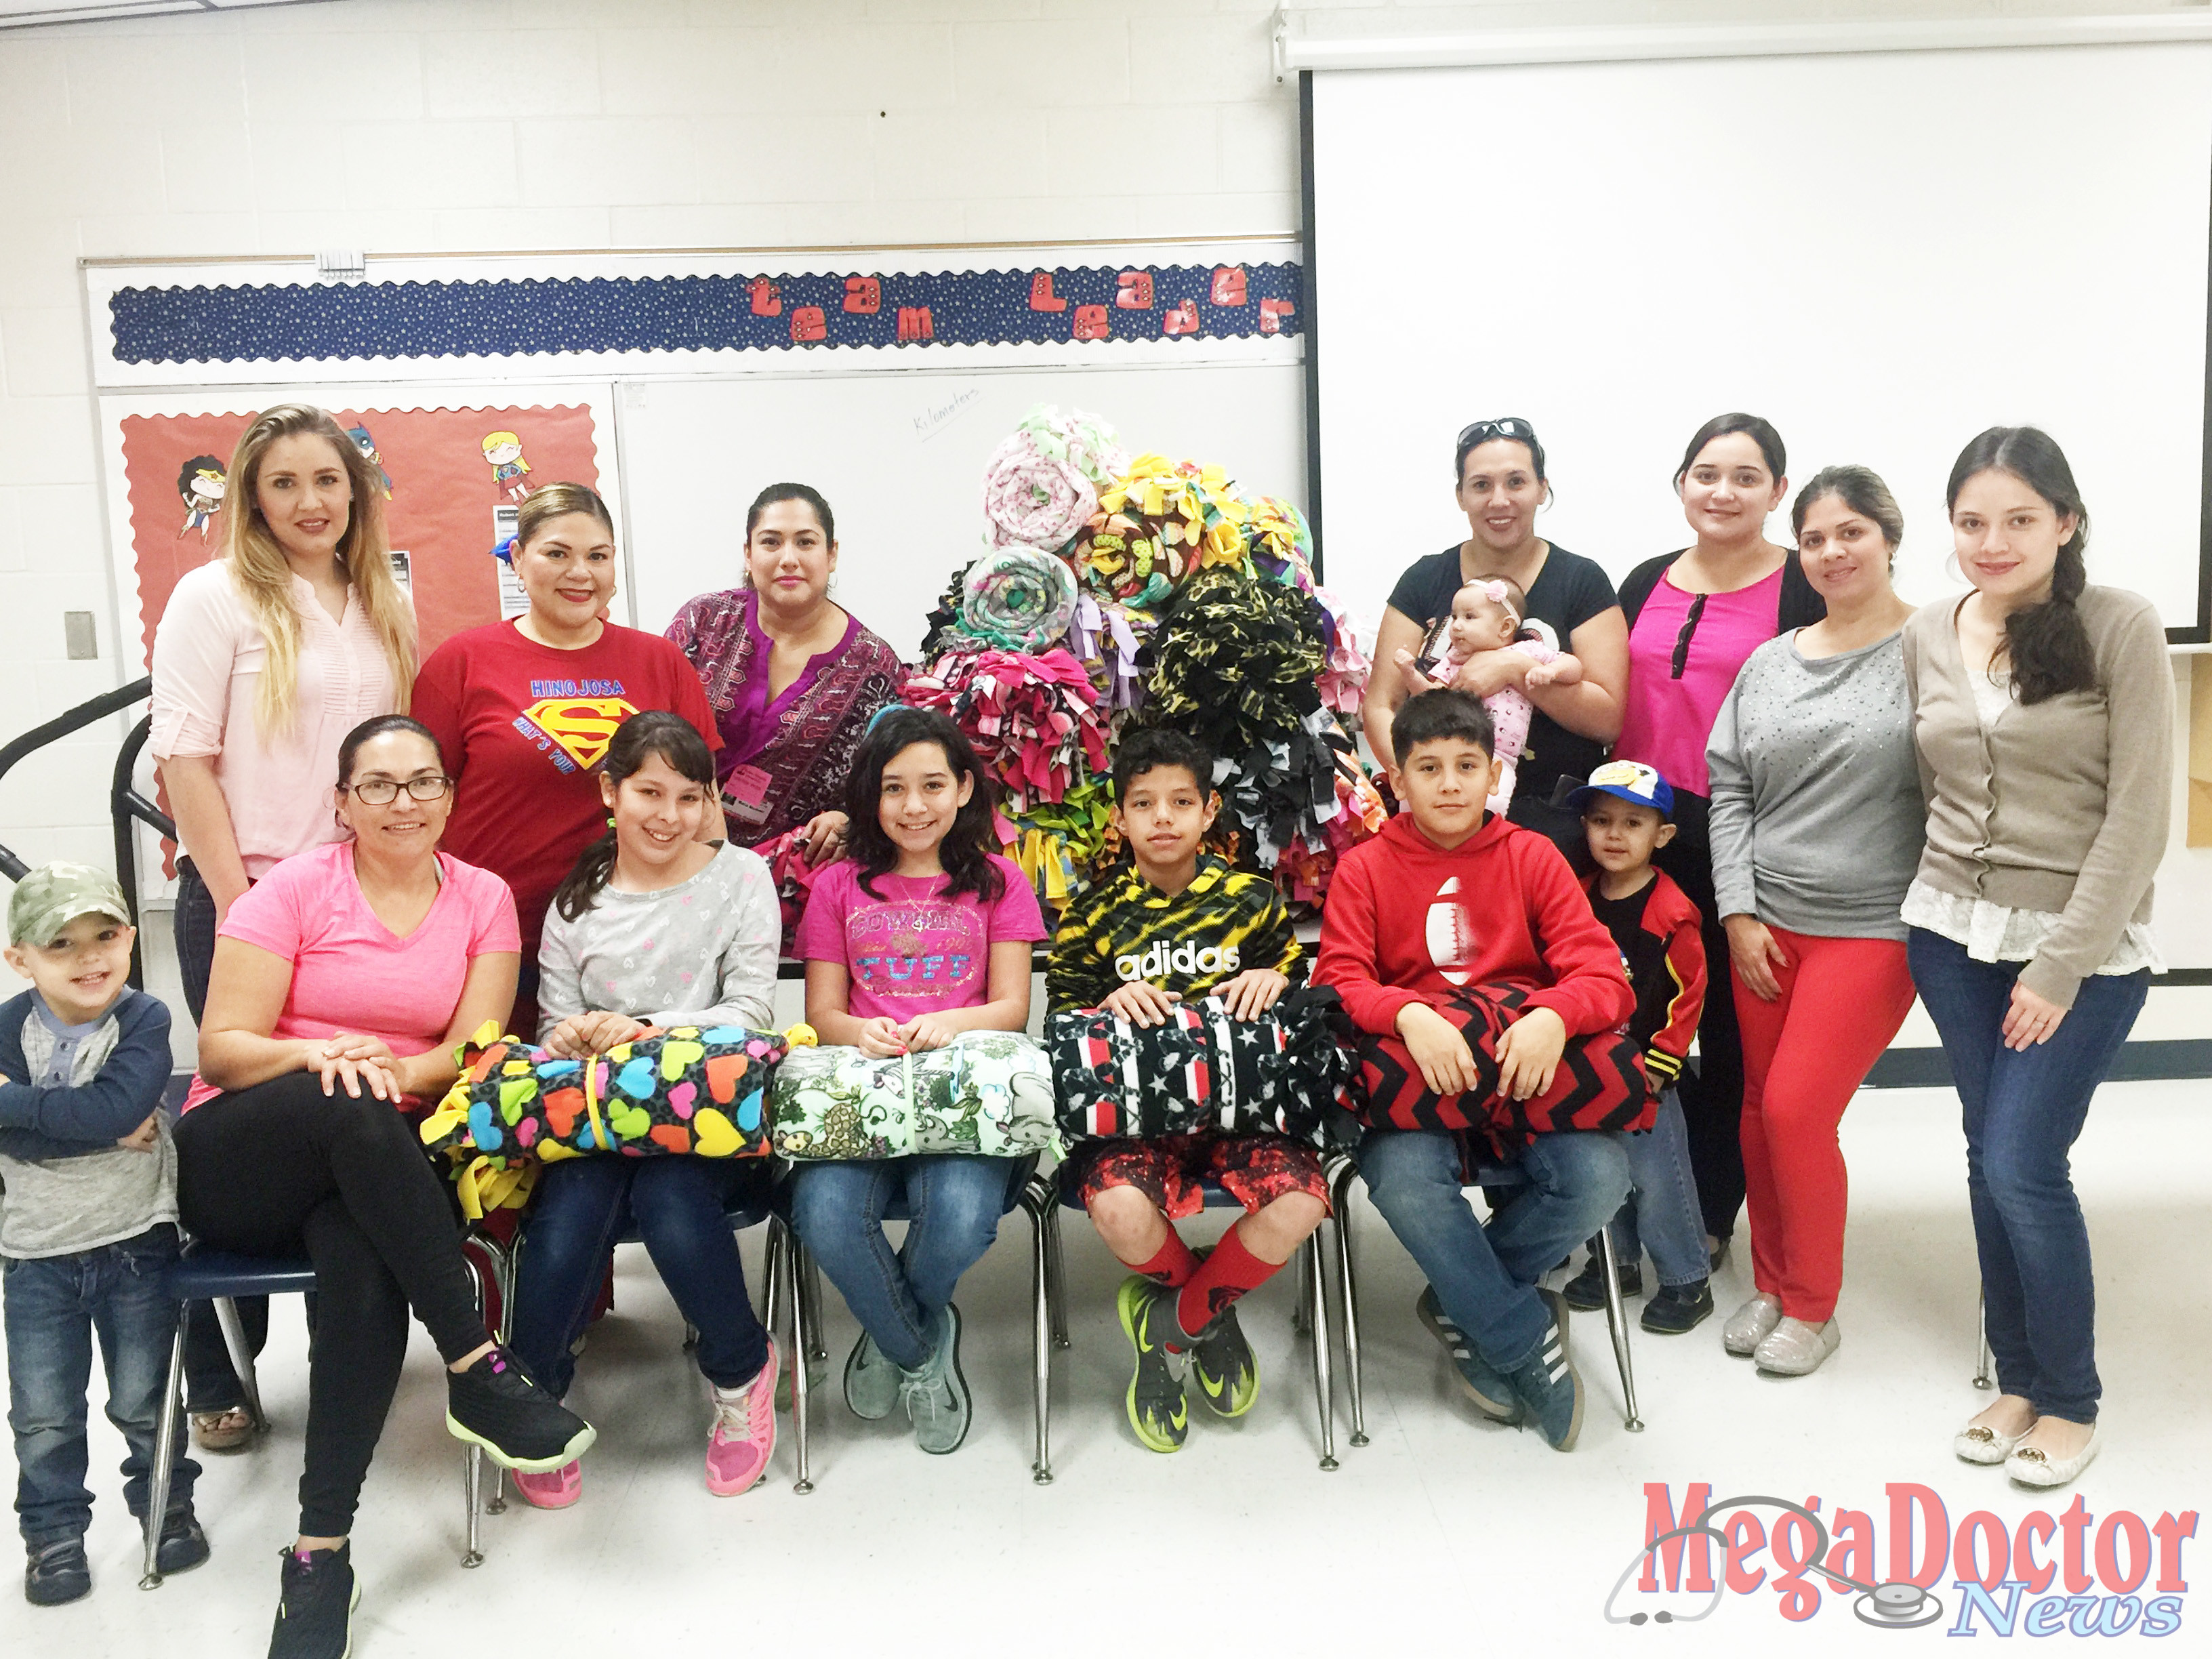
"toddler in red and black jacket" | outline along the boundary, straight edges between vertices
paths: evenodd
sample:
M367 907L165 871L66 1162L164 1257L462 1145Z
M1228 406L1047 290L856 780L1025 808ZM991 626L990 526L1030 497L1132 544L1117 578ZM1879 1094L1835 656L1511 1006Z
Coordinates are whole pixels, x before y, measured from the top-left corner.
M1409 699L1393 720L1394 788L1408 810L1341 861L1331 884L1314 981L1334 988L1364 1037L1359 1085L1367 1125L1357 1157L1375 1203L1429 1279L1416 1310L1448 1352L1477 1408L1500 1422L1534 1419L1556 1449L1571 1449L1579 1431L1583 1389L1565 1349L1566 1306L1536 1281L1615 1212L1629 1188L1627 1156L1618 1130L1650 1122L1643 1066L1622 1031L1635 1006L1618 948L1595 918L1568 864L1547 839L1485 811L1495 775L1489 711L1469 693L1438 689ZM1517 1192L1482 1225L1462 1193L1478 1156L1484 1185Z
M1637 762L1616 759L1598 769L1569 801L1581 815L1595 868L1584 882L1593 911L1620 950L1638 1003L1628 1030L1640 1048L1656 1103L1651 1129L1627 1137L1632 1194L1610 1225L1623 1295L1641 1294L1643 1251L1649 1249L1661 1286L1641 1316L1643 1329L1662 1334L1684 1334L1713 1311L1702 1220L1688 1154L1686 1125L1674 1088L1703 1012L1707 971L1698 909L1671 878L1651 866L1652 853L1674 837L1672 787L1654 769ZM1570 1306L1593 1310L1606 1304L1602 1261L1594 1238L1587 1267L1564 1288Z

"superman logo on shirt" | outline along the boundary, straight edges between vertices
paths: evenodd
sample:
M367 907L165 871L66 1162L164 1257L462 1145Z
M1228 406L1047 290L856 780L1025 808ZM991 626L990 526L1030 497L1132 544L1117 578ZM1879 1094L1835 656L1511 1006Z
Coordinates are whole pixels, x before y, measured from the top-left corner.
M521 710L514 725L522 734L553 746L549 751L562 771L592 769L603 759L616 729L638 710L623 694L619 682L598 682L591 689L606 695L580 695L564 691L542 696ZM545 682L534 682L533 694L545 690Z

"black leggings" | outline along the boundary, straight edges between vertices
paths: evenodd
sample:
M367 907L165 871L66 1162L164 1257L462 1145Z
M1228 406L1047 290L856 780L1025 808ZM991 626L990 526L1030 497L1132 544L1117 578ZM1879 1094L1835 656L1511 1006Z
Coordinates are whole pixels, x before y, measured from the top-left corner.
M1678 1087L1687 1135L1689 1156L1705 1231L1718 1240L1730 1239L1746 1192L1741 1134L1743 1085L1743 1061L1726 932L1717 914L1711 875L1708 799L1680 790L1674 796L1677 835L1672 842L1656 852L1652 861L1674 880L1700 914L1708 984L1698 1031L1698 1066L1684 1070Z
M339 1536L349 1532L362 1486L399 1379L411 1307L448 1364L484 1345L485 1334L459 1243L455 1212L405 1118L390 1104L368 1097L324 1096L319 1077L298 1072L211 1099L184 1115L176 1130L179 1209L190 1231L210 1246L260 1256L309 1256L316 1269L319 1304L311 1346L305 1466L300 1486L302 1536Z

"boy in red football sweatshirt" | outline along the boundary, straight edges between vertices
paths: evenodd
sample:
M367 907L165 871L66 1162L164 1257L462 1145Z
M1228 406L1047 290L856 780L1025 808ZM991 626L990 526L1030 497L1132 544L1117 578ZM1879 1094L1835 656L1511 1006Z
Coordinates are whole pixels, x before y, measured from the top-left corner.
M1338 865L1327 905L1313 981L1333 987L1385 1065L1401 1054L1427 1089L1426 1118L1483 1085L1477 1059L1460 1026L1438 1011L1472 986L1512 997L1518 1008L1496 1046L1495 1094L1522 1103L1549 1094L1567 1042L1616 1030L1635 1009L1618 948L1595 915L1569 865L1550 841L1485 811L1495 777L1491 716L1477 697L1440 689L1409 699L1393 720L1393 787L1407 810ZM1527 1186L1484 1227L1462 1192L1469 1162L1463 1131L1448 1127L1370 1127L1357 1155L1373 1200L1429 1279L1416 1312L1449 1352L1478 1408L1501 1423L1533 1418L1554 1448L1571 1450L1579 1431L1584 1395L1566 1348L1567 1305L1536 1281L1613 1214L1629 1189L1628 1161L1619 1135L1575 1129L1534 1134L1516 1157Z

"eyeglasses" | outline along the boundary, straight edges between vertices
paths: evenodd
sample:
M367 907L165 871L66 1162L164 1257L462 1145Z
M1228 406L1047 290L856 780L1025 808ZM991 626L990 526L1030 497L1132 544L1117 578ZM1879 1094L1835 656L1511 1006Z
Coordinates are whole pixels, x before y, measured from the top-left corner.
M444 775L421 775L408 779L404 783L388 779L374 779L347 787L347 792L367 805L389 805L397 799L402 789L415 801L428 802L443 798L453 787L453 780Z
M1703 615L1709 595L1701 592L1693 596L1674 645L1671 662L1671 678L1680 680L1685 674L1692 641Z
M1459 434L1456 446L1462 453L1482 443L1501 437L1531 443L1535 436L1532 424L1519 417L1504 417L1499 419L1479 421L1462 428Z

